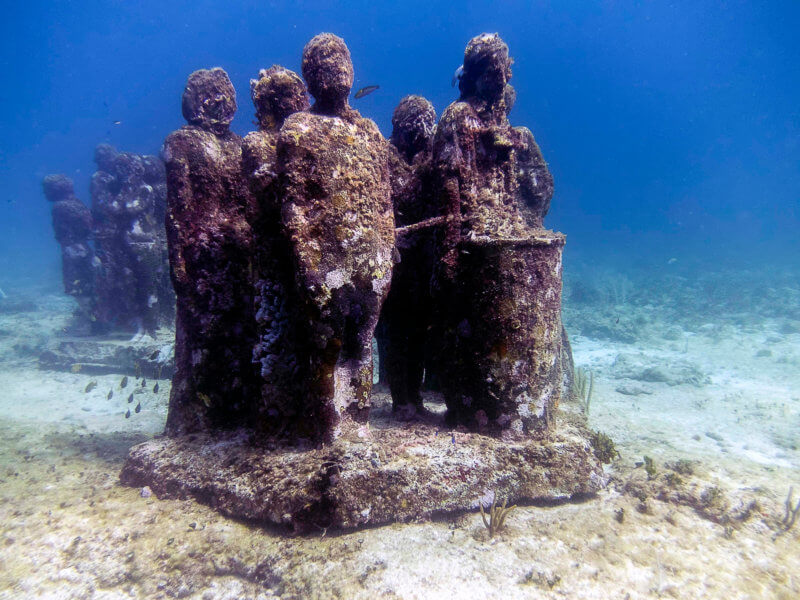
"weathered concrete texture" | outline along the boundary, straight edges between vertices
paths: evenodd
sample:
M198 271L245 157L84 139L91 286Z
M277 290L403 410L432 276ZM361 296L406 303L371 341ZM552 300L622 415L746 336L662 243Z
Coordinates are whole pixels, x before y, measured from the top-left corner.
M534 235L517 240L475 239L462 242L454 284L456 288L473 291L453 298L443 328L442 367L447 374L447 385L444 389L450 423L466 425L474 430L507 436L528 436L550 426L562 392L561 257L564 241L563 235L541 230Z
M444 431L432 424L407 423L400 426L373 428L370 438L356 442L343 438L323 449L306 449L255 444L249 431L233 431L220 435L202 434L152 440L132 448L120 479L126 485L149 486L159 498L195 498L229 516L285 525L295 532L318 531L328 527L350 528L394 522L425 519L444 512L476 510L479 501L489 504L492 494L515 503L566 499L599 491L607 482L581 429L565 424L544 439L507 442L474 433Z
M296 112L308 109L309 103L305 84L297 74L277 64L268 69L259 71L259 78L251 81L251 94L259 125L259 131L249 133L242 142L242 170L254 198L252 214L247 215L253 232L256 340L252 355L258 371L261 394L255 405L257 429L266 434L302 430L305 421L302 402L303 386L308 376L304 367L308 362L303 349L302 316L294 282L290 245L281 230L281 200L276 171L276 146L280 129L287 117Z
M169 135L165 141L163 153L167 171L168 203L166 226L172 279L177 298L176 339L176 372L171 392L166 431L175 434L235 425L251 416L251 400L254 395L254 370L251 363L254 339L253 292L250 277L252 254L251 228L247 218L251 196L241 173L241 138L227 129L236 109L235 92L225 71L217 69L197 71L190 75L184 93L184 115L190 124Z
M40 367L50 370L57 370L73 372L77 369L84 373L101 374L115 373L133 375L140 371L147 378L170 378L174 373L174 331L161 329L157 332L155 337L145 336L133 342L126 336L58 337L52 338L38 358Z
M316 102L311 110L289 115L280 131L277 147L278 170L281 180L283 233L290 243L298 295L308 328L302 335L311 365L304 411L313 438L330 441L364 424L368 416L372 378L372 338L391 278L394 243L394 222L390 193L387 144L374 123L346 105L353 75L349 51L342 40L330 34L319 34L306 45L303 55L303 75Z
M522 437L549 429L562 392L561 291L561 253L564 237L541 228L553 192L552 179L531 132L524 128L512 128L506 118L516 96L509 82L512 62L506 44L495 34L483 34L472 39L465 50L463 74L459 83L461 97L446 109L434 135L433 162L438 175L442 210L449 217L439 244L434 286L437 308L437 337L443 340L438 352L449 422L507 437Z

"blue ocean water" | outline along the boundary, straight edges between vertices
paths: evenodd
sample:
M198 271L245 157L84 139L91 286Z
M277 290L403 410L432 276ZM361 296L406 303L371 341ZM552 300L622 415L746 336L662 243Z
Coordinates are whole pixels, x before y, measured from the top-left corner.
M157 153L166 134L182 124L179 101L186 76L198 67L223 66L238 90L239 111L232 128L242 134L254 128L248 81L262 68L278 63L298 71L303 44L320 30L336 33L347 41L355 63L356 87L379 84L379 91L352 104L389 134L391 112L403 94L418 93L430 98L439 113L458 95L449 83L470 37L484 31L499 32L511 47L518 100L510 120L532 128L553 173L557 188L547 225L569 234L568 255L662 263L670 258L744 261L755 264L791 261L798 248L800 169L800 46L796 34L800 20L797 2L476 2L255 2L132 2L103 0L90 3L40 2L11 3L6 9L0 39L3 69L0 174L3 184L0 225L0 278L43 273L57 280L58 249L50 234L49 209L39 189L43 174L62 171L75 179L78 196L87 203L94 145L105 141L130 152Z

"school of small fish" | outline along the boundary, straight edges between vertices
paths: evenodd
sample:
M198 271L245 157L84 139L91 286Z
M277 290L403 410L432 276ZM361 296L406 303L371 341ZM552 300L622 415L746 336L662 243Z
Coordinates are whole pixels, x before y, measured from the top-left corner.
M137 385L140 378L139 389L132 392L127 396L127 404L132 404L134 400L134 394L143 393L147 386L147 381L142 372L141 364L137 361L134 366L135 368L135 378ZM163 364L159 364L154 367L153 378L156 380L152 388L152 394L158 394L160 389L159 381L163 368ZM92 380L84 387L84 393L88 394L98 387L98 381ZM129 382L129 377L125 375L120 379L119 388L123 389L127 387ZM132 411L139 414L143 408L140 400ZM107 400L111 400L114 395L114 389L110 388L106 396ZM151 354L149 358L153 361L161 352L157 350ZM129 407L124 414L125 419L131 418L131 411ZM80 369L72 368L73 372L77 373Z

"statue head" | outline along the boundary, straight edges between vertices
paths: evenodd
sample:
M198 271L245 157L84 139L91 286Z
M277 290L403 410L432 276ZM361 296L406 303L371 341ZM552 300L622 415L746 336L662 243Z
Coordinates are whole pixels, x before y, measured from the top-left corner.
M226 72L220 68L214 68L209 70L203 69L193 72L188 78L182 99L182 109L183 115L187 122L217 134L221 134L227 131L237 109L235 90Z
M345 43L341 38L329 33L323 33L314 37L305 46L302 59L302 74L308 86L309 91L316 101L314 108L318 112L325 114L336 114L347 106L347 99L353 83L354 75L350 53Z
M262 130L274 130L280 128L284 120L291 114L308 109L309 105L306 87L299 75L290 70L278 65L274 65L268 69L259 71L259 78L251 80L251 96L254 104L259 125Z
M112 172L114 160L118 153L115 147L105 143L101 143L96 146L94 154L94 160L97 165L99 171Z
M51 202L55 202L67 199L74 196L74 188L73 181L65 175L61 174L51 174L44 177L42 183L44 194L47 200Z
M403 98L395 109L392 118L393 131L391 137L391 141L398 150L410 159L419 152L427 147L432 137L436 119L436 114L433 106L426 98L416 95L408 95Z
M491 104L499 102L503 97L506 90L506 85L512 76L511 69L512 60L509 55L508 47L498 34L482 34L471 39L466 48L464 57L463 72L459 84L462 98L477 97Z

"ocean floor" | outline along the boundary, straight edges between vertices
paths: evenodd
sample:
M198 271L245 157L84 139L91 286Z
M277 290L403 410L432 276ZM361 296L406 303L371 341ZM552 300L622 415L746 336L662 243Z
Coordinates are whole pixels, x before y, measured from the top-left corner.
M159 500L148 491L120 486L118 476L129 447L161 432L165 418L170 381L148 379L144 388L132 376L122 389L121 376L39 370L37 357L46 341L67 327L72 304L60 295L32 290L0 310L0 598L190 598L194 599L435 598L800 598L800 524L783 532L784 503L793 485L795 503L800 497L800 326L780 315L715 314L677 319L653 302L626 302L624 297L569 304L564 312L577 364L594 378L588 424L612 437L620 454L607 468L612 483L595 499L550 506L519 506L510 513L504 530L490 539L478 513L454 515L432 522L396 525L343 533L324 530L302 538L232 520L194 501ZM582 408L572 403L563 409L574 413Z

